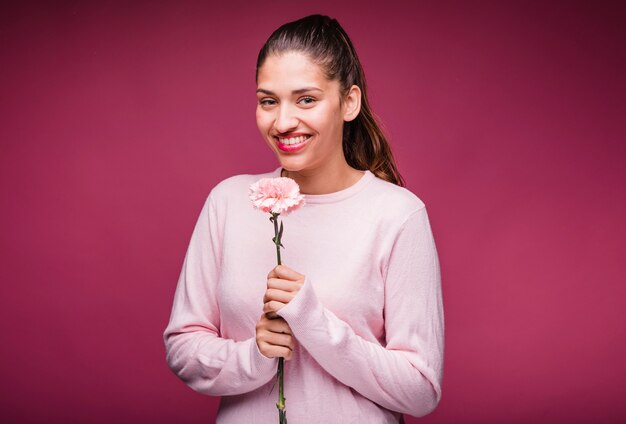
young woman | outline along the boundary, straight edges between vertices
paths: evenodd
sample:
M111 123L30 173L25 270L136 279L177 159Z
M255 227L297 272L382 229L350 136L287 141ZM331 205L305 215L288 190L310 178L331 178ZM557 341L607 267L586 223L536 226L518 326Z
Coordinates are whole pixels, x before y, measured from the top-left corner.
M176 291L170 322L164 333L168 363L172 370L194 390L208 395L222 396L217 423L277 423L275 379L278 357L285 358L285 383L286 411L290 423L398 423L404 413L420 417L433 411L441 397L444 343L444 322L438 257L424 202L404 188L387 143L369 107L363 70L350 39L336 20L314 14L276 29L261 50L257 62L257 124L261 134L278 159L281 167L262 175L238 175L220 182L209 194L193 232ZM274 267L273 230L267 216L252 208L247 187L261 178L285 176L297 181L307 204L284 218L283 265Z

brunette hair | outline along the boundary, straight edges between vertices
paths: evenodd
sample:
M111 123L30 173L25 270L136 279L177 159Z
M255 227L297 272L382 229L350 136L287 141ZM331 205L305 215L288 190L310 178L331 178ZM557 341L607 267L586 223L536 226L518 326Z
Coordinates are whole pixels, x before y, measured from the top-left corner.
M341 93L340 102L354 84L358 86L362 92L360 113L354 120L344 123L342 145L347 164L356 169L369 170L380 178L400 186L404 186L404 181L396 167L389 143L369 105L366 82L364 72L353 45L348 36L337 20L317 13L283 25L273 32L259 52L256 68L256 77L258 82L259 70L268 56L293 51L301 52L307 55L312 61L320 66L328 80L339 80Z

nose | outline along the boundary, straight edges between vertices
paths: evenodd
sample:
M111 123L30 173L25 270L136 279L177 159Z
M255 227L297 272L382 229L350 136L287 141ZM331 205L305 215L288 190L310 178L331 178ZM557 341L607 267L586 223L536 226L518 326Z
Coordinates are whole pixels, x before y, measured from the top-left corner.
M297 128L299 120L296 115L296 111L288 104L284 104L279 107L277 111L277 115L274 124L274 128L277 132L282 133L286 133L293 130Z

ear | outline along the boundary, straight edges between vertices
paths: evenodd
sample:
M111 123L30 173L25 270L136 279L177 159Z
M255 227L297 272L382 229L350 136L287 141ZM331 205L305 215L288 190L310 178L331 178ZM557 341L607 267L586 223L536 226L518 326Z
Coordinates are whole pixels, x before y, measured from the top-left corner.
M343 106L344 107L343 116L344 121L352 121L357 117L360 112L361 106L361 92L360 88L356 85L352 85L345 98Z

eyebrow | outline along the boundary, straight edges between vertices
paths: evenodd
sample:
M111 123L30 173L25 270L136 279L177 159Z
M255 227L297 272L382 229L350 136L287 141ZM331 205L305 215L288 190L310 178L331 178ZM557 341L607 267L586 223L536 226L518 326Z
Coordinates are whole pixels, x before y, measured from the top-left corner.
M301 94L305 92L316 91L320 91L320 92L324 91L316 87L306 87L295 90L292 91L292 94ZM261 93L269 95L275 95L275 93L269 90L263 89L257 89L256 91L257 93Z

